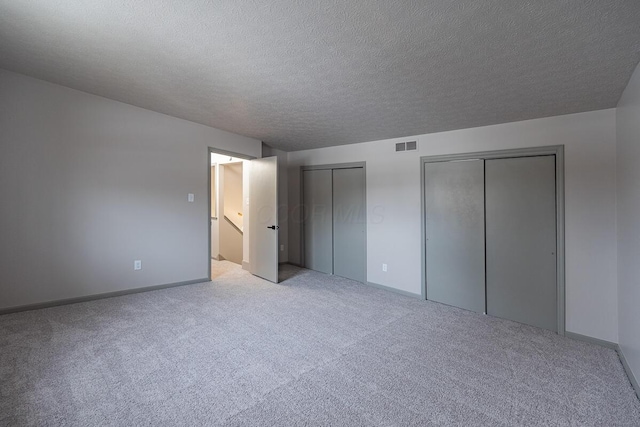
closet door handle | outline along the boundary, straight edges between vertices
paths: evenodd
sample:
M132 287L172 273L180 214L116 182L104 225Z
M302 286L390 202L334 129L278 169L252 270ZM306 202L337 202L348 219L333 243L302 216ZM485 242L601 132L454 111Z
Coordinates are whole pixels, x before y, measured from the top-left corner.
M273 225L271 226L267 226L268 229L272 229L275 230L280 228L279 226Z

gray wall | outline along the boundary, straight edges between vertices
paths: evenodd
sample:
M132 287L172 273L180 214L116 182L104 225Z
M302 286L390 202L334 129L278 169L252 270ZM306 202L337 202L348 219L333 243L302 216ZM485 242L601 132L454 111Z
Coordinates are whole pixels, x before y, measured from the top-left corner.
M207 147L211 146L257 157L261 156L261 145L258 141L5 71L0 69L0 138L2 150L0 157L0 308L4 308L148 286L206 278L208 269L207 167L209 163ZM133 259L142 259L142 271L133 271ZM187 203L187 193L195 193L195 203Z
M618 105L616 113L617 157L617 214L618 258L619 344L636 378L640 380L640 265L639 261L640 251L640 65L635 71Z
M615 109L604 110L469 129L289 153L290 244L289 261L299 263L300 233L299 221L294 214L299 203L299 166L367 161L367 281L418 294L421 290L420 179L420 156L565 144L566 268L566 327L568 331L614 342L618 340L616 241L616 198ZM394 152L394 143L418 140L418 151ZM385 262L389 271L383 272L381 266Z

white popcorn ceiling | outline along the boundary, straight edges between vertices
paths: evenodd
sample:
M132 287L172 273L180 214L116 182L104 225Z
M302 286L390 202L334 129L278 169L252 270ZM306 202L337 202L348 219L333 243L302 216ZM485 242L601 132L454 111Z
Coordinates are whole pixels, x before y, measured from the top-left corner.
M427 133L614 107L640 58L640 1L565 0L519 1L463 0L382 1L368 0L169 1L133 0L0 0L0 67L98 95L262 140L278 149L295 150Z

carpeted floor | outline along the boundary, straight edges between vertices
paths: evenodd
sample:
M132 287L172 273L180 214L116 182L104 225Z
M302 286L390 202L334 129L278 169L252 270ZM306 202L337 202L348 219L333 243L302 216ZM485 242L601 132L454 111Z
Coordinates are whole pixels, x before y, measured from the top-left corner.
M640 406L615 351L562 337L542 330L380 290L340 278L287 266L282 269L283 282L277 285L257 279L229 262L215 263L213 282L193 285L35 311L0 316L0 425L122 425L227 425L231 426L278 425L471 425L640 426Z

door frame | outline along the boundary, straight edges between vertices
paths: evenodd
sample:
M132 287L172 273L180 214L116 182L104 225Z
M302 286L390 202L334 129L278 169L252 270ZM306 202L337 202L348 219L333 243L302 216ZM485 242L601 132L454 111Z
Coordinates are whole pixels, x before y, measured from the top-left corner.
M317 170L349 169L362 168L364 173L365 180L364 201L365 206L364 219L365 223L364 244L364 261L365 259L363 276L366 284L368 283L367 276L367 216L367 184L366 161L360 162L352 162L332 164L314 165L308 165L300 166L299 176L300 176L300 223L300 266L305 268L305 244L304 221L305 217L304 206L304 171ZM333 196L333 188L332 190L332 198ZM333 242L332 244L332 252L333 250Z
M426 215L425 180L425 167L426 163L471 160L481 160L555 155L556 210L556 276L557 298L557 329L559 335L564 336L566 331L565 326L565 236L564 175L564 145L547 146L463 153L444 155L424 156L420 157L421 237L421 299L427 299L426 275Z
M207 276L210 282L212 279L211 259L212 254L211 237L212 230L211 223L212 219L211 212L211 154L215 153L216 154L227 155L231 157L240 158L246 160L251 160L256 159L256 157L217 148L209 146L207 149L207 201L208 247L208 259L207 266L208 274Z

